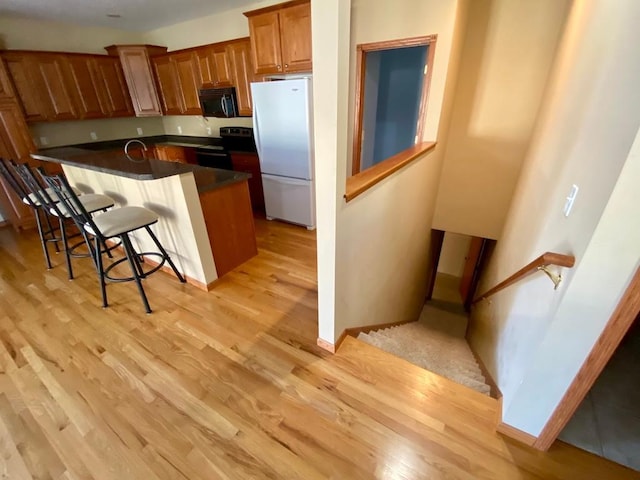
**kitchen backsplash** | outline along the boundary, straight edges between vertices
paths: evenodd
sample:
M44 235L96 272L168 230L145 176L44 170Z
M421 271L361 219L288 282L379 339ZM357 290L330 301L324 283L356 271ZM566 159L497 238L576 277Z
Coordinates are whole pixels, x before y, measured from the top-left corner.
M204 137L211 136L215 137L219 136L219 131L220 127L229 126L253 127L252 117L222 118L195 116L162 116L164 127L164 134L177 135L200 136Z
M226 119L216 118L207 118L200 116L164 116L160 117L121 118L77 121L38 123L31 125L30 130L35 143L38 148L47 148L59 146L145 136L163 135L163 134L211 137L219 137L219 128L225 126L235 126L252 127L252 117L242 117Z
M58 122L37 123L30 126L30 130L35 143L38 148L44 148L90 142L158 135L164 134L164 129L162 117L127 117L123 118ZM137 133L140 128L142 133Z

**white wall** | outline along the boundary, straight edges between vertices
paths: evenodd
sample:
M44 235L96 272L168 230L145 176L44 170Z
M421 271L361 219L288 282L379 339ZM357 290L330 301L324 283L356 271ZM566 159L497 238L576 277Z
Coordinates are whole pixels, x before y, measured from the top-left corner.
M504 396L504 418L508 423L536 436L548 418L551 404L555 407L607 318L612 305L621 294L620 284L625 282L637 264L638 202L634 202L635 213L624 216L611 212L601 217L617 181L627 183L626 176L619 177L640 126L640 96L636 93L640 79L640 58L634 48L640 40L637 21L640 17L640 4L632 0L609 2L605 0L584 0L573 5L540 116L501 238L481 282L480 291L490 288L547 250L576 255L577 263L574 269L563 272L565 279L560 289L554 292L547 277L536 275L503 291L474 310L470 327L470 340L492 374ZM605 220L620 237L628 237L637 243L628 244L621 238L606 245L597 240L600 222ZM580 191L571 215L566 219L562 213L564 200L573 182L580 186ZM621 278L612 283L607 280L616 267ZM602 273L594 269L596 252L601 258ZM535 406L523 396L535 392ZM599 294L594 296L592 281L598 281ZM635 260L628 255L629 244L634 246ZM610 210L620 204L612 200ZM598 308L588 308L595 301Z
M442 158L441 149L429 153L348 203L343 200L351 143L344 134L348 126L352 139L352 120L355 91L355 44L432 34L438 34L426 127L425 140L436 140L439 129L446 131L459 50L461 43L461 28L454 34L455 24L463 22L466 2L402 0L389 7L388 2L354 0L351 9L351 36L337 44L325 37L327 31L344 33L336 19L343 15L338 6L329 14L317 0L313 3L314 92L318 223L319 306L320 310L319 336L332 345L345 328L417 318L424 296L430 231ZM345 49L350 53L349 83L339 63L344 61ZM344 109L349 104L349 115Z
M461 71L456 89L451 129L446 141L446 151L433 228L495 239L499 238L530 139L568 8L571 0L473 0L470 4L469 23L462 56Z
M57 22L0 16L0 46L4 49L12 49L79 52L85 53L106 54L104 47L115 44L142 43L143 36L140 32L136 32L100 27L84 27L76 25Z

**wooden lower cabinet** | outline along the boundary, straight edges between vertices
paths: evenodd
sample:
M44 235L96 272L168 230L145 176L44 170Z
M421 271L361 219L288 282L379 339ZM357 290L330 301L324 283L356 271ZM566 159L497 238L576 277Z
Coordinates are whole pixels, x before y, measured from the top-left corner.
M155 153L155 158L161 160L192 164L197 164L195 150L194 148L171 145L154 145Z
M21 110L16 101L9 100L0 102L0 157L6 160L12 160L20 163L27 162L33 164L37 163L30 158L30 153L36 150L31 138ZM24 204L4 181L0 181L0 207L4 218L10 222L15 229L31 228L35 226L35 221L31 208Z
M254 222L248 193L248 186L246 181L242 181L199 194L200 201L216 267L217 273L219 278L257 254L257 247Z
M234 171L239 171L251 174L251 177L248 181L252 207L254 212L264 214L265 210L265 205L264 196L261 173L258 155L253 153L241 153L231 152L231 158Z

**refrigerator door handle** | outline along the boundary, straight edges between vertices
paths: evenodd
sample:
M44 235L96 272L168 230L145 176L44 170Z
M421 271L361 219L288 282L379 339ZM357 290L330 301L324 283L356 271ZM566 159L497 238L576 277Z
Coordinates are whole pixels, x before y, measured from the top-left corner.
M253 112L254 134L254 139L259 156L262 155L262 151L260 137L260 132L261 130L259 124L258 106L255 103L253 106Z

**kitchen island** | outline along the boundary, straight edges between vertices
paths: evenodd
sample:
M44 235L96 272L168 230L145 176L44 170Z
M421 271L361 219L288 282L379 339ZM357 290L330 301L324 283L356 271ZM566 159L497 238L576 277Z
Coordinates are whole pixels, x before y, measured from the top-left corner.
M31 155L34 159L61 164L68 181L81 191L87 193L101 193L111 196L118 206L133 205L143 206L157 213L160 218L154 230L176 265L188 282L207 291L218 278L257 254L255 231L247 181L250 176L246 173L223 170L182 163L132 157L112 151L96 151L75 147L61 147L40 151ZM145 237L132 235L133 242L142 252L153 248Z

